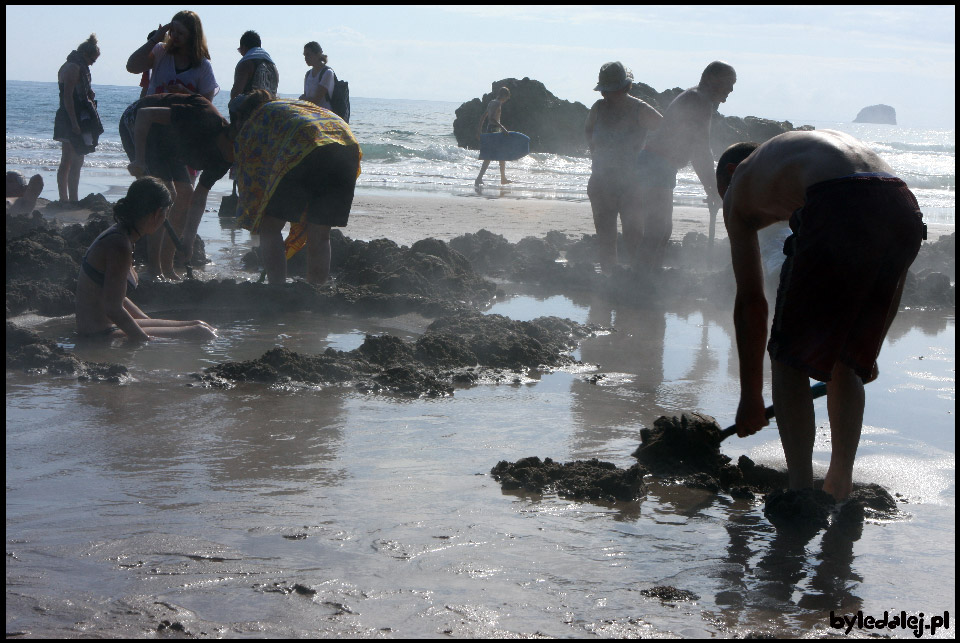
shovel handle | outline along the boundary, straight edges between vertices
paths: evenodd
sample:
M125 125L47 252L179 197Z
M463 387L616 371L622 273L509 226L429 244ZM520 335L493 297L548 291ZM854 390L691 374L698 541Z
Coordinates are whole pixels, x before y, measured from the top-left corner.
M827 389L825 383L819 382L811 387L811 391L812 399L816 399L826 394ZM721 432L720 437L721 442L732 435L736 434L736 425L732 425ZM771 405L765 408L765 416L767 420L772 419L775 415L774 407Z

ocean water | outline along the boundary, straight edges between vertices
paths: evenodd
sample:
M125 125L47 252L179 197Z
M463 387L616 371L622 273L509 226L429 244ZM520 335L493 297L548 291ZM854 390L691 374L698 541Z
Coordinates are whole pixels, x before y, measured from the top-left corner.
M777 532L763 516L762 504L656 482L645 499L631 503L593 503L501 490L488 471L498 462L536 455L562 461L597 457L627 468L643 428L660 416L702 410L726 426L735 417L739 383L731 312L697 300L665 306L617 307L590 293L564 295L505 282L506 297L486 311L524 320L550 314L616 329L583 341L574 355L583 365L552 372L527 372L512 383L459 388L448 398L410 400L337 388L243 385L227 391L193 388L191 374L219 362L252 359L277 346L309 354L359 347L366 333L388 333L413 341L430 322L415 315L382 319L300 314L252 317L232 310L149 310L155 316L207 319L221 330L214 342L155 341L145 345L76 345L73 317L17 319L88 360L124 363L133 377L122 386L6 371L6 607L8 635L35 637L148 637L168 635L177 623L195 637L608 637L721 638L757 632L780 637L825 637L836 634L829 614L877 616L951 613L951 629L935 632L935 639L955 636L955 311L905 310L895 320L880 357L881 377L867 388L867 404L854 478L883 485L906 500L902 520L866 523L861 533L842 536L827 531L802 541ZM454 104L355 98L355 129L366 151L360 190L472 195L477 153L457 148L451 134ZM55 84L7 82L7 165L46 176L46 198L54 198L59 145L48 138L56 102ZM887 136L885 157L917 170L913 183L927 216L939 212L953 222L953 140ZM108 132L81 176L81 193L104 192L113 200L128 182L125 157L110 127L138 90L95 86ZM523 198L585 199L586 160L537 155L510 166L525 183L512 195ZM208 215L199 230L211 261L206 275L238 276L239 259L253 244L249 235ZM724 441L723 453L782 468L783 457L775 425L749 438ZM816 408L815 474L822 475L829 461L830 439L824 400ZM640 592L664 584L693 593L692 601L662 602ZM680 199L697 200L691 173ZM911 629L880 632L912 640ZM850 637L875 633L854 628Z
M358 190L397 190L462 195L473 194L473 182L479 170L478 152L457 147L452 127L458 103L352 97L352 128L365 154ZM808 122L816 127L840 129L870 143L915 192L927 221L953 225L955 206L955 132L902 127L814 121L796 121L797 125ZM60 158L60 144L52 140L52 125L58 102L57 83L6 81L6 168L45 175L45 198L56 198L55 172ZM516 181L509 193L513 197L576 200L587 200L586 187L590 172L590 159L537 153L508 164L508 177ZM128 180L125 170L127 163L116 128L124 108L138 98L139 87L94 86L105 131L96 153L87 156L80 182L92 191ZM675 199L679 204L702 205L705 194L691 167L680 171ZM229 92L220 91L213 103L225 114ZM230 188L224 180L213 189L216 194L227 194Z

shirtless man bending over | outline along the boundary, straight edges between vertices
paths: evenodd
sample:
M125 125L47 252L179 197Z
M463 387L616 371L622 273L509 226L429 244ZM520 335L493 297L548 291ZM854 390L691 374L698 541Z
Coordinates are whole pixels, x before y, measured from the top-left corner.
M716 171L718 192L723 196L723 215L730 242L737 289L734 318L739 359L741 393L736 419L738 435L745 438L767 425L762 394L764 348L767 338L768 305L765 297L757 230L776 222L789 220L792 236L788 237L768 349L772 364L772 389L791 490L813 487L812 463L815 419L808 377L826 382L833 451L823 490L842 501L852 491L852 471L861 431L865 401L863 385L878 377L877 358L884 338L897 311L908 267L916 256L926 231L917 202L907 187L870 148L847 134L825 130L783 133L761 145L740 142L724 151Z
M716 61L709 64L703 72L698 86L687 90L676 97L665 111L659 128L651 132L640 155L639 170L639 200L642 210L643 234L634 262L648 269L656 270L662 267L664 251L672 232L673 191L676 186L676 173L690 162L707 193L708 204L719 206L720 198L713 188L713 158L710 148L710 126L713 113L719 104L726 101L736 81L736 71L727 63Z

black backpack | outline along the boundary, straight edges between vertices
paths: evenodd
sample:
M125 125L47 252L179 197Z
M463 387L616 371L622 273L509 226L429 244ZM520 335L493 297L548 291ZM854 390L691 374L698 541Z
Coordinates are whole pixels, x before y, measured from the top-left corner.
M347 81L338 79L335 74L334 92L330 98L331 110L346 122L349 123L350 115L350 109L349 86Z

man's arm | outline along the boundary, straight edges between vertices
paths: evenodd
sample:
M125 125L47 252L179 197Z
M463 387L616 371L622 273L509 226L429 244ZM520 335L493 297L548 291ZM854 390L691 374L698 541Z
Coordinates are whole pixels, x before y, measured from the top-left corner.
M79 80L79 67L71 62L66 68L64 75L64 107L69 119L72 131L76 134L80 134L81 130L79 124L78 117L76 113L74 95L77 84Z
M593 132L594 131L597 119L598 105L599 101L595 103L590 110L585 125L585 137L592 157L594 151Z
M106 316L132 340L137 341L148 341L149 337L139 325L125 304L127 277L132 266L132 257L127 252L115 251L106 253L103 294Z
M235 71L235 76L233 86L230 93L230 98L232 99L241 94L244 88L250 80L253 73L254 65L254 61L239 62Z
M502 132L506 133L509 131L500 122L502 110L502 105L499 100L495 100L491 105L488 111L489 113L489 120L495 125L500 128Z
M716 187L715 169L712 152L710 148L710 140L712 113L711 105L703 99L703 103L695 105L696 112L692 119L695 130L691 152L691 163L706 193L708 203L712 206L719 208L722 201Z
M763 288L762 262L756 227L751 224L742 209L738 209L732 194L728 193L724 203L724 220L730 241L733 267L737 288L734 310L734 321L738 355L741 392L736 419L738 435L742 437L753 434L770 423L765 417L765 408L762 394L764 353L767 337L768 306Z
M126 66L127 72L138 74L151 70L155 61L152 51L157 44L163 41L169 28L169 24L165 26L161 25L154 35L153 39L148 39L146 43L132 53L128 59Z

